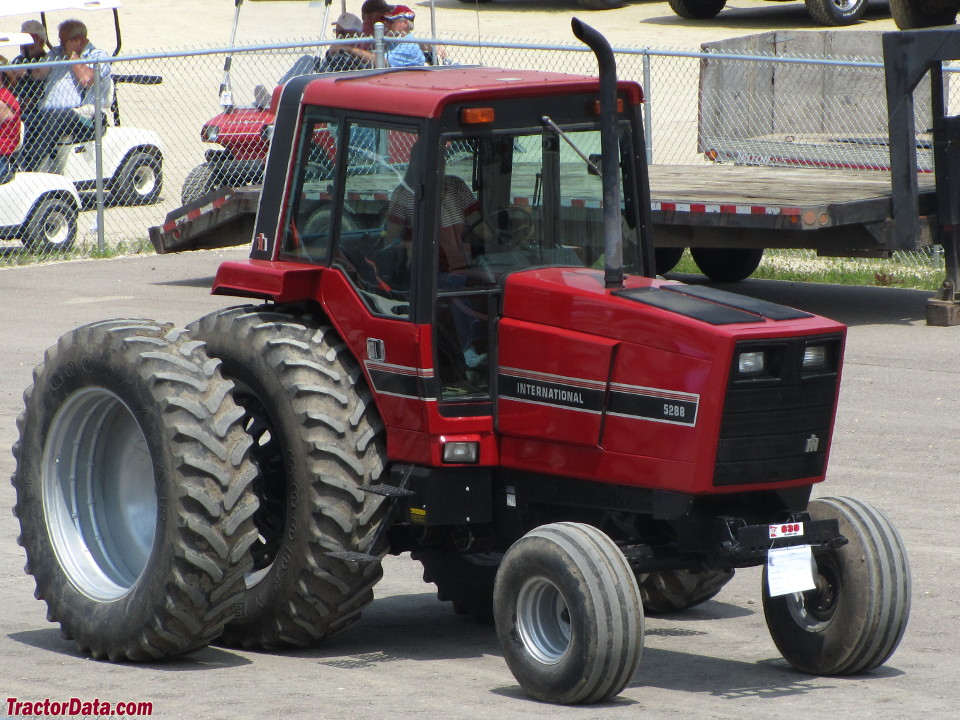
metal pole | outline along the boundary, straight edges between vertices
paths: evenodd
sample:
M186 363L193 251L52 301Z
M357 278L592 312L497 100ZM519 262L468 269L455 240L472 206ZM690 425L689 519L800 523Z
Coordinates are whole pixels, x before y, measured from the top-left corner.
M382 68L386 67L384 39L384 24L381 22L376 22L373 27L375 66L377 68Z
M643 77L644 107L643 110L644 116L646 155L648 165L653 163L653 159L652 155L653 149L652 144L652 90L651 67L650 55L645 50L642 57Z
M93 121L94 125L96 182L96 221L98 250L102 255L105 249L104 228L104 193L103 170L103 150L102 146L103 130L101 120L104 116L104 112L101 91L102 86L101 69L99 61L94 61L94 112Z

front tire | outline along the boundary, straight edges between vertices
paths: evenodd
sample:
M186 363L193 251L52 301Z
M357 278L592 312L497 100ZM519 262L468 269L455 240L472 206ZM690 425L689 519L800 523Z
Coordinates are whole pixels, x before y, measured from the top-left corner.
M820 498L811 502L808 509L813 520L835 518L839 520L841 534L849 540L847 545L816 557L816 590L770 598L765 569L763 603L767 625L777 647L788 662L802 672L819 675L851 675L869 671L884 663L897 648L908 622L911 600L911 576L905 548L897 531L884 515L868 504L851 498Z
M636 580L622 552L609 537L592 526L575 523L556 523L538 527L516 542L505 554L495 581L494 606L497 634L507 663L523 690L539 700L562 704L595 703L620 693L636 672L643 648L644 615Z
M138 150L131 153L125 160L114 182L111 198L112 204L123 206L139 206L155 204L159 199L163 184L162 161L158 151L152 153L145 150Z
M758 268L763 256L763 248L700 248L691 248L691 255L701 272L714 282L738 282L748 277Z
M253 485L261 506L254 520L261 535L251 550L255 563L237 607L237 617L224 630L222 642L232 646L273 649L285 646L309 646L340 632L359 618L361 610L373 599L373 587L383 574L380 562L359 562L333 557L327 553L349 551L379 555L383 549L370 547L380 520L381 496L364 493L360 486L374 482L383 472L386 454L384 432L359 369L335 331L307 317L263 307L241 306L212 313L190 325L191 334L205 342L208 354L221 360L224 374L236 383L235 398L245 412L243 423L254 442L252 456L260 471Z
M24 226L22 240L25 246L37 253L49 253L66 252L74 245L77 236L78 210L72 201L58 197L48 196L39 200L32 210L28 219Z
M190 170L185 179L181 191L181 205L187 205L199 199L211 191L217 186L214 171L209 163L203 163Z
M25 394L26 408L18 419L20 438L14 449L17 465L12 481L17 493L15 512L21 527L20 543L27 553L26 571L35 577L37 598L46 601L50 621L60 622L64 636L74 639L80 651L101 659L142 661L170 657L204 645L217 636L233 613L233 604L249 565L247 551L256 536L252 518L257 503L250 487L255 473L246 453L250 443L239 422L242 413L230 397L231 384L221 377L217 363L179 329L142 320L111 320L81 327L63 336L34 371L34 383Z

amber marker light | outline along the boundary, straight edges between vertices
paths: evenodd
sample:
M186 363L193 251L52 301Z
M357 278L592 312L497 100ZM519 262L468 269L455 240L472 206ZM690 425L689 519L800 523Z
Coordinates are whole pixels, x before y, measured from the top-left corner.
M468 125L485 124L492 123L495 118L495 113L493 107L473 107L471 108L462 108L460 112L460 120L462 124Z

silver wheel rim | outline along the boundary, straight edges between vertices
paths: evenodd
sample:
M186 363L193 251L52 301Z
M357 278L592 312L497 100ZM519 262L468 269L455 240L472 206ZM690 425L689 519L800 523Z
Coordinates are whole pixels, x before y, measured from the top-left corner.
M134 172L132 178L132 184L137 195L146 196L150 194L156 186L156 174L153 168L148 165L140 165Z
M855 9L860 0L833 0L834 7L841 13L847 13Z
M102 388L89 388L74 393L55 414L44 449L42 483L44 514L51 542L60 565L71 581L83 593L94 600L111 601L126 595L141 576L151 554L157 527L157 496L152 459L142 431L126 404L116 395Z
M43 221L42 231L44 240L47 244L59 246L64 244L70 239L70 223L69 219L65 213L60 211L49 212Z
M523 645L532 657L543 664L552 665L561 661L570 646L571 633L570 618L567 604L559 590L553 583L542 577L527 579L520 590L517 601L517 629Z

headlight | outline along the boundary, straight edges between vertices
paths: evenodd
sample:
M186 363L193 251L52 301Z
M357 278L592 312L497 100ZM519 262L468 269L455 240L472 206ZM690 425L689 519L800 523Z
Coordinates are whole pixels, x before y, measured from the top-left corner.
M216 142L218 138L220 129L217 125L205 125L201 131L201 139L206 142Z
M829 353L827 345L807 345L804 350L802 365L804 372L813 372L824 371L828 369L829 361Z
M766 353L762 351L750 351L746 352L741 352L738 356L738 373L742 376L752 376L764 373L766 369Z

